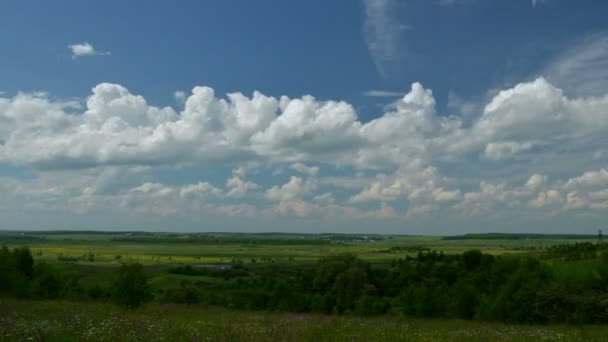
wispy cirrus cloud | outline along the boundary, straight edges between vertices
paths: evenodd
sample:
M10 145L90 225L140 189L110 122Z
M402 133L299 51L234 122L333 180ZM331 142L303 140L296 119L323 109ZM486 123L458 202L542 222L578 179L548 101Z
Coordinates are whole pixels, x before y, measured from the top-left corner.
M104 56L111 55L111 51L104 51L98 50L91 44L87 42L80 43L68 45L68 47L71 51L73 60L81 57L94 56Z
M572 93L579 95L597 95L604 94L608 89L608 32L601 32L590 36L570 48L556 58L542 73L554 84Z
M394 13L398 3L394 0L364 0L365 16L365 20L363 28L365 40L372 58L381 77L385 79L389 78L389 74L393 69L398 68L403 56L403 48L402 44L405 31L412 27L399 22Z

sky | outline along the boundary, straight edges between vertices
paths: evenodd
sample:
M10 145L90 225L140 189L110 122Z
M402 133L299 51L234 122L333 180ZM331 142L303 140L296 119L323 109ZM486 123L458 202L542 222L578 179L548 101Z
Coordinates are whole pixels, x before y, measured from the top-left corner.
M57 229L177 231L389 233L443 235L478 232L594 233L608 226L608 4L600 0L399 0L273 1L269 0L105 2L7 0L0 13L0 229L23 230Z

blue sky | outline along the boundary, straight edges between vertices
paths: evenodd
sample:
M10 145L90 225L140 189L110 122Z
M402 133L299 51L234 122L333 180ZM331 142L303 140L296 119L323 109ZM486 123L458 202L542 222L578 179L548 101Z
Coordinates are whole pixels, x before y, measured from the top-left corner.
M604 222L608 209L608 26L605 19L608 3L601 1L532 0L510 1L452 0L281 1L228 1L151 1L144 3L65 1L60 4L41 1L7 1L0 13L0 187L5 195L0 202L4 229L115 229L231 231L377 232L445 234L480 231L594 232Z

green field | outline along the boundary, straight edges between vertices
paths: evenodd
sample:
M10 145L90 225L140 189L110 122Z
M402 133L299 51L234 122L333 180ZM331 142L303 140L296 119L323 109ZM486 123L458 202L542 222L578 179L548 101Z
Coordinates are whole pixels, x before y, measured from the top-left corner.
M60 256L85 259L90 252L94 255L94 264L102 266L116 264L120 261L129 261L142 263L148 265L190 263L231 263L236 257L246 263L251 263L253 257L256 261L310 263L324 256L351 253L364 260L372 262L386 262L394 259L416 254L417 248L426 248L450 254L461 253L467 250L478 249L488 254L523 253L541 249L551 245L581 241L593 241L594 236L586 236L562 238L558 236L512 239L489 239L485 238L461 239L445 239L441 237L419 236L373 236L366 240L364 235L330 235L329 238L323 235L258 234L244 235L223 235L213 238L198 240L187 235L171 235L167 237L146 236L140 237L116 233L101 234L89 233L31 233L23 235L18 239L10 239L8 234L0 235L0 241L9 246L29 245L38 260L56 261Z

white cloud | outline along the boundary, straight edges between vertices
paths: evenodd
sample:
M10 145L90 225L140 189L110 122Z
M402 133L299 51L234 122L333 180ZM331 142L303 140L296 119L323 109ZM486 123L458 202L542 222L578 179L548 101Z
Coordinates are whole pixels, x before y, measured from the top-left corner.
M531 202L532 207L536 207L539 208L544 207L555 204L559 204L563 203L563 199L562 195L559 191L555 190L550 190L548 191L539 193L538 197Z
M148 165L212 161L221 162L254 160L298 165L299 172L310 173L318 166L303 172L303 163L316 163L370 169L384 170L413 164L429 166L440 160L461 158L479 153L488 160L506 160L510 158L534 158L545 153L555 153L566 146L574 150L598 144L608 131L608 97L569 98L559 89L541 78L500 92L485 106L482 114L466 128L459 116L443 116L436 112L433 93L418 83L413 84L411 91L396 103L394 109L364 124L360 122L352 106L345 102L319 101L310 96L294 99L269 97L256 92L249 98L239 93L229 94L227 99L217 98L211 88L195 86L180 114L170 107L157 107L149 105L143 96L131 94L126 88L116 84L103 83L95 86L83 112L74 114L77 102L52 100L45 94L19 94L11 98L0 97L0 139L5 142L0 147L0 160L46 168L66 168L129 164ZM595 160L601 161L594 149Z
M603 168L598 171L588 171L579 176L570 179L565 183L564 187L568 189L592 189L600 187L608 187L608 169Z
M497 142L491 142L486 145L484 152L484 156L488 159L492 160L496 160L509 159L518 154L524 152L528 152L533 148L534 144L530 142L504 141Z
M313 201L321 204L334 204L336 201L332 193L323 193L323 194L315 196L313 199Z
M598 171L589 171L565 181L558 180L549 184L547 175L533 174L523 186L510 186L505 183L490 183L485 181L481 182L479 191L468 192L464 194L464 201L458 204L457 208L472 216L477 216L491 213L503 215L511 215L517 210L520 215L529 210L533 212L543 213L550 209L554 212L567 212L571 210L589 209L595 210L608 208L608 172L605 168Z
M528 180L524 186L532 190L537 191L541 189L546 185L548 181L548 177L545 175L537 174L533 174Z
M602 95L608 93L608 32L600 32L580 40L567 50L555 58L542 72L551 83L564 89L570 94L579 96Z
M205 195L222 196L222 190L206 182L197 182L199 183L183 186L178 189L180 197L198 196ZM230 192L225 195L230 196Z
M117 84L102 83L94 87L89 97L81 102L58 100L45 93L19 93L13 97L0 96L0 161L34 173L43 180L4 182L3 191L29 208L71 210L80 213L117 207L144 217L155 210L164 215L182 215L200 212L228 215L320 217L328 218L337 215L371 219L418 220L441 215L490 219L511 214L534 215L592 211L596 213L607 208L608 179L607 160L602 152L608 135L608 96L573 96L541 78L497 92L466 125L461 115L446 116L438 112L433 92L417 83L386 112L363 124L353 107L347 102L318 100L309 95L300 98L272 97L255 92L249 97L236 92L220 98L209 87L195 87L187 97L181 110L150 105L146 99ZM162 183L154 172L158 170L194 166L209 168L231 168L233 173L217 186L203 180L184 185ZM277 170L289 178L284 184L276 183ZM247 178L250 171L261 177L260 185ZM0 202L0 208L15 208L6 200Z
M253 134L250 139L254 151L260 154L275 158L280 158L287 161L318 160L334 160L342 155L346 151L356 149L363 141L359 133L360 124L357 120L356 114L352 106L344 102L329 101L325 102L317 102L313 96L305 96L300 99L289 99L285 97L281 97L281 114L270 122L266 128Z
M80 57L93 56L98 56L109 55L112 53L109 51L100 51L95 49L91 44L87 42L82 42L84 43L80 43L69 45L67 46L71 51L73 60Z
M399 200L406 200L410 203L423 204L435 202L447 202L459 199L461 195L459 190L445 190L446 180L439 173L437 169L433 167L411 166L400 168L394 175L388 176L379 176L378 179L350 198L350 203L359 203L373 201L389 202Z
M234 198L241 198L247 195L249 191L258 189L260 186L254 182L248 181L244 179L245 175L243 168L238 168L234 170L231 178L226 181L226 186L229 190L226 194L227 197Z

